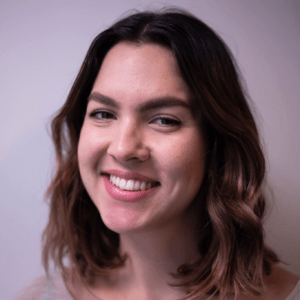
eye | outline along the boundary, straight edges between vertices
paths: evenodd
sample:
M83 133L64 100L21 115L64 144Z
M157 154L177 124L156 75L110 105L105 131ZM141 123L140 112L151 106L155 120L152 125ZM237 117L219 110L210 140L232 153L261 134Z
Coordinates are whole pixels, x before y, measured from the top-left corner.
M181 125L181 121L177 120L173 118L165 117L160 117L155 119L151 122L162 126L177 126Z
M96 118L95 119L101 120L116 119L115 115L107 111L103 110L95 110L93 111L88 115L92 118Z

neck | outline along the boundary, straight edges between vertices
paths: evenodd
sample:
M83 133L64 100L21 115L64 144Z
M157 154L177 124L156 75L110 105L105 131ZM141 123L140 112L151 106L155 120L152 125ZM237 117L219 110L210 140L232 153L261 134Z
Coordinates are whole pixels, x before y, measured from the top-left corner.
M171 288L168 284L180 283L171 274L177 273L177 268L183 264L193 262L199 255L197 248L197 240L195 236L196 230L190 230L195 228L195 224L191 224L192 221L179 222L178 221L159 229L120 235L121 247L120 246L121 253L127 253L129 258L125 267L122 271L122 277L125 278L135 286L139 286L141 290L147 291L156 289L161 291L164 288Z
M199 225L199 217L195 212L198 210L192 206L181 217L171 221L169 220L156 226L140 228L134 231L120 233L120 254L127 254L128 258L124 267L116 270L112 273L95 278L95 282L91 283L90 287L94 295L99 295L98 298L117 299L158 299L165 300L182 298L189 292L188 288L180 286L174 287L175 284L179 285L181 282L171 275L176 274L179 267L184 264L188 263L192 263L199 259L198 242L197 236Z

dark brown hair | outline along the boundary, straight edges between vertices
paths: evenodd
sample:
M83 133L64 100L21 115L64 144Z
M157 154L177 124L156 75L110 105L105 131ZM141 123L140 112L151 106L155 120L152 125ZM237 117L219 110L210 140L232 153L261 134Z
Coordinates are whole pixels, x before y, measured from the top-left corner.
M262 219L265 208L265 201L262 188L265 176L265 160L262 152L258 131L246 100L234 60L228 48L216 33L202 22L190 14L182 11L174 10L156 13L152 12L136 13L119 21L96 37L90 47L66 102L52 122L52 132L57 162L56 172L47 193L50 199L50 215L48 224L43 235L43 262L47 271L50 258L64 271L63 257L68 257L70 266L78 271L83 278L111 271L123 265L126 259L119 254L119 235L106 227L102 221L99 212L86 192L79 174L77 155L77 148L87 104L87 100L105 55L115 45L121 41L128 41L139 44L148 43L157 43L170 49L174 54L183 77L193 95L192 99L195 117L199 119L208 141L207 167L206 176L196 199L201 202L199 237L199 256L194 264L180 266L174 276L181 279L182 285L191 287L192 291L185 299L193 299L203 294L219 294L221 299L227 294L245 292L256 294L262 293L264 284L263 276L271 272L271 264L278 261L276 254L265 246Z

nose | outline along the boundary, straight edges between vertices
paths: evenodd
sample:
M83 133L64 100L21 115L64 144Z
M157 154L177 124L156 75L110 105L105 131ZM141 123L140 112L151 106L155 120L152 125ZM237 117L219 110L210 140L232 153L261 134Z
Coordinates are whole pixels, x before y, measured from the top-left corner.
M128 162L138 162L145 161L150 157L150 152L146 145L142 129L136 122L128 121L128 122L121 124L116 129L115 133L112 137L111 142L108 148L107 153L118 161L123 163Z

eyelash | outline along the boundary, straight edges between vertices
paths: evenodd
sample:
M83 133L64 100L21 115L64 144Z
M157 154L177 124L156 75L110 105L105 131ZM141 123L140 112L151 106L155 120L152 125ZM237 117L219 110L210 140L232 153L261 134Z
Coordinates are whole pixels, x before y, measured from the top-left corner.
M95 118L99 120L115 119L117 118L111 113L107 111L103 110L96 110L92 111L89 115L91 118ZM99 114L105 114L110 115L110 117L106 116L106 118L102 118L104 117L100 118L96 116Z
M181 121L165 116L157 116L150 122L161 126L170 127L175 126L179 126L183 123ZM114 114L104 110L94 110L96 111L92 111L89 115L91 118L95 118L99 120L117 119ZM106 117L100 117L96 116L99 114L107 114ZM160 122L160 124L156 122L158 120L163 120L163 122Z
M178 126L182 124L182 122L178 120L171 118L163 116L160 116L153 119L152 123L158 124L158 125L163 126ZM159 124L156 122L154 122L158 120L163 120L167 122L165 123L163 123Z

